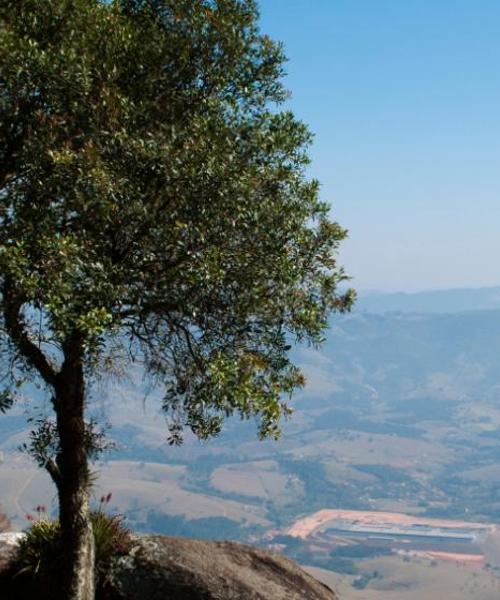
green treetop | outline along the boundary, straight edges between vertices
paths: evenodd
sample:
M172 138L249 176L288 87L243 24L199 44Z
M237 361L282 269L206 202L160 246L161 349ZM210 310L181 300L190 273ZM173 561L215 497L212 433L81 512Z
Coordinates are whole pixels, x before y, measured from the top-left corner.
M171 442L179 442L186 427L204 439L219 432L224 418L233 414L258 419L260 436L278 436L280 417L288 412L285 400L304 379L287 355L292 341L321 342L330 312L348 310L353 294L340 294L337 287L346 277L334 258L345 231L329 218L329 206L318 198L318 183L305 175L311 133L291 112L279 108L288 96L282 84L284 58L281 46L259 32L257 9L253 0L4 0L0 6L0 326L6 386L1 396L5 408L12 400L12 387L26 380L40 381L49 391L57 418L55 456L39 457L58 487L63 536L67 543L68 579L64 598L92 598L92 584L79 574L92 563L88 513L88 477L89 429L85 422L85 402L91 382L106 373L115 358L140 361L149 375L163 388Z

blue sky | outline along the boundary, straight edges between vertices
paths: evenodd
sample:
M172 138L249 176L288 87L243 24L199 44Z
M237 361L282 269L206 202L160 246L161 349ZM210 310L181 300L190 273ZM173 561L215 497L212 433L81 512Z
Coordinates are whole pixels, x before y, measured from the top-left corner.
M500 0L259 0L262 31L283 42L289 59L286 85L292 92L291 108L315 132L311 173L321 181L323 198L333 203L332 216L350 230L350 240L344 244L341 257L357 289L409 290L500 285Z

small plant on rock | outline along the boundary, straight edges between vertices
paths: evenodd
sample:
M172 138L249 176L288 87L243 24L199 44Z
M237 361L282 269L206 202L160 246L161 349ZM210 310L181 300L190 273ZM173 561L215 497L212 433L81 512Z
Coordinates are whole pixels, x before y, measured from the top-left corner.
M36 506L37 516L27 515L27 519L33 523L20 543L16 559L15 572L15 577L23 577L30 579L44 590L50 591L52 577L57 577L61 562L60 526L59 521L49 517L44 506ZM131 544L131 532L124 524L124 516L120 514L109 514L106 509L111 499L111 493L101 497L97 508L90 513L95 545L96 583L98 589L105 587L112 559L117 556L127 554Z
M26 533L25 537L20 540L16 562L17 564L17 575L25 574L34 578L40 578L43 574L55 572L57 564L57 557L59 554L59 539L60 529L58 521L50 519L46 514L45 507L39 505L36 510L39 517L35 518L31 515L27 515L27 519L33 523Z
M95 549L95 558L97 581L104 582L108 573L111 561L114 557L127 554L130 548L131 542L131 532L124 524L124 516L120 514L109 514L105 510L111 499L111 493L106 494L101 497L99 505L97 509L91 512L91 520L94 537Z

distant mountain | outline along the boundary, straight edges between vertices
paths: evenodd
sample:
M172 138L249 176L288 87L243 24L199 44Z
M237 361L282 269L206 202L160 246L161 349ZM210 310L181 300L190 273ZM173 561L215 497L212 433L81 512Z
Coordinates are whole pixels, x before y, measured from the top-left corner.
M112 423L111 436L119 446L98 469L101 474L99 493L111 491L117 512L125 514L136 530L221 539L254 540L271 529L283 528L303 515L331 507L358 510L374 510L498 522L500 504L500 310L471 310L446 314L418 312L357 313L334 317L326 342L319 350L311 347L294 348L293 360L303 368L308 384L293 397L294 417L285 423L282 441L256 442L255 423L230 419L222 435L204 445L188 435L181 448L169 447L164 419L160 414L161 392L147 394L139 371L129 371L127 380L96 389L90 411L102 420ZM7 457L0 471L0 502L14 526L22 526L25 513L41 502L50 505L54 492L17 453L26 425L22 406L0 417L0 449Z
M407 293L402 292L394 293L370 292L360 293L355 308L356 312L382 313L393 312L416 313L453 313L476 310L483 310L500 309L500 287L487 287L483 288L439 290Z
M96 467L100 474L96 495L113 492L113 510L126 516L133 530L212 539L229 539L267 544L276 531L285 531L292 523L325 508L406 513L431 518L472 520L500 524L500 287L401 294L363 294L352 314L334 316L322 348L294 347L292 359L303 368L308 384L293 397L294 417L284 425L282 441L256 442L255 423L229 419L222 435L205 444L188 435L180 448L168 446L160 390L151 393L138 367L130 369L125 380L94 389L89 409L93 415L113 426L110 434L118 447ZM55 508L53 486L16 450L26 437L26 407L48 405L37 391L25 390L38 401L22 404L0 417L0 451L7 457L0 469L0 502L15 529L25 526L25 514L40 502ZM387 566L390 559L405 573L418 567L417 559L383 556L380 570L369 558L370 571L363 571L361 556L371 556L372 548L347 547L345 556L335 555L315 541L310 546L290 537L281 540L290 556L305 564L337 571L360 585L377 585L381 595L392 588L401 600L413 598L414 587L389 587L396 576ZM497 596L480 596L463 586L464 593L453 598L492 598ZM440 567L433 560L428 569L433 582ZM355 589L346 587L345 598L360 598ZM495 578L494 569L476 573ZM421 593L420 598L436 598L440 595Z
M306 410L312 405L316 407L339 405L350 410L369 410L380 416L381 406L414 411L418 409L428 416L438 417L437 412L451 409L453 405L486 400L500 405L500 309L442 314L392 313L383 314L357 313L334 319L326 341L319 351L305 348L298 351L294 359L305 369L309 384L302 393Z

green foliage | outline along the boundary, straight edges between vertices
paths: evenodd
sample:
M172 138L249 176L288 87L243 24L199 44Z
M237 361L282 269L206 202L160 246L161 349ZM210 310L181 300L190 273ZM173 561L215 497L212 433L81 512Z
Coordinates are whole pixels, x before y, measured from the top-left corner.
M35 521L19 544L16 560L19 575L24 574L34 577L44 574L54 572L57 568L59 553L58 549L60 532L59 523L56 521L44 518Z
M0 413L4 413L13 406L14 400L13 395L8 391L10 390L4 390L0 392Z
M186 519L180 516L171 516L153 509L148 512L146 521L141 528L144 532L174 536L191 537L199 539L243 541L262 533L262 528L255 526L249 526L225 517L210 517L194 519Z
M306 126L281 106L288 95L281 82L285 60L281 46L259 32L257 7L252 0L113 0L4 0L0 6L0 303L4 346L15 359L15 367L53 386L63 356L67 357L75 338L82 347L89 380L98 376L116 356L142 361L151 378L165 389L164 407L171 425L172 443L180 442L186 426L202 439L218 433L226 416L257 418L260 436L278 436L280 418L290 413L284 401L305 379L287 357L291 342L321 343L330 312L348 310L354 294L340 294L337 287L347 278L334 257L347 232L329 218L329 205L319 199L319 184L305 176L311 135Z
M36 427L29 433L29 441L24 443L20 446L20 450L30 455L40 467L45 467L48 462L56 458L59 446L59 441L56 427L53 420L41 418L36 421Z
M29 438L28 442L22 443L19 448L21 451L26 453L33 458L39 467L46 468L48 464L51 460L56 468L60 441L55 420L44 418L37 419L28 419L29 422L34 422L35 427L29 433ZM106 432L109 426L100 426L96 419L92 418L85 422L83 440L84 449L88 458L93 461L97 460L102 453L116 447L116 444L106 436Z
M130 532L124 525L124 518L120 515L110 515L101 510L91 512L91 521L93 530L95 545L96 569L98 576L105 577L107 571L112 558L118 555L122 555L128 552L131 543Z
M34 522L20 542L16 560L16 568L18 576L24 575L33 578L37 578L43 581L56 575L61 564L60 535L59 521L42 517ZM126 554L130 547L131 541L130 532L124 525L122 515L107 515L101 508L91 512L91 520L95 544L95 565L97 581L102 585L106 578L113 557Z
M318 552L317 546L299 538L295 538L290 536L282 535L273 538L273 542L285 545L284 553L289 557L293 559L300 564L313 566L349 575L356 575L358 572L355 562L346 557L333 555L328 556Z

